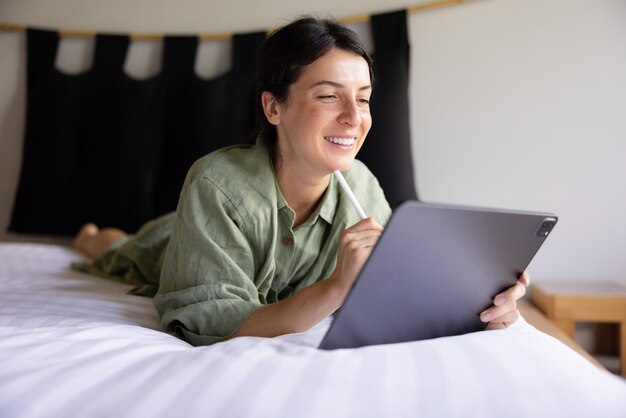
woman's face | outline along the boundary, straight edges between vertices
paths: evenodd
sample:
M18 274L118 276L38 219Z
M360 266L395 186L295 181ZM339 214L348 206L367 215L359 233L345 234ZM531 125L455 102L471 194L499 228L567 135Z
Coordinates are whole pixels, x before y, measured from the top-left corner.
M359 55L340 49L333 49L306 67L297 81L289 87L287 100L281 103L276 102L270 93L264 93L271 104L265 111L269 121L276 126L278 135L277 150L280 157L280 169L286 168L301 175L325 176L337 169L344 171L348 169L362 145L371 126L369 103L372 88L367 62Z

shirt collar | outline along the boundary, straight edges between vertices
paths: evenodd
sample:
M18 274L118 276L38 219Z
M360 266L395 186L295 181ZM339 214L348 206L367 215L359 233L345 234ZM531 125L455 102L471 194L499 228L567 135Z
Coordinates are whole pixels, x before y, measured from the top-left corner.
M331 174L329 184L316 209L306 221L299 226L309 226L315 224L317 221L318 217L320 217L329 224L332 224L337 209L338 201L336 179ZM289 214L293 222L295 215L294 211L288 205L281 191L276 178L272 162L272 170L274 174L274 178L276 190L277 202L277 209L280 211L286 210Z
M329 185L317 209L316 213L329 224L332 224L337 209L338 203L337 185L335 177L332 174L330 177Z

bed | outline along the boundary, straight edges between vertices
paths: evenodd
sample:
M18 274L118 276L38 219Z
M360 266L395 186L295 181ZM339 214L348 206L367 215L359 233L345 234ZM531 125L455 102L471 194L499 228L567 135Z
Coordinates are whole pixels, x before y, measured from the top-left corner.
M244 337L206 347L194 347L162 330L151 299L127 294L129 285L72 271L69 264L82 258L68 246L30 243L1 243L0 248L0 417L9 417L249 417L402 417L406 416L443 417L626 417L626 381L601 369L559 341L521 319L512 328L416 342L323 352L316 347L333 319L329 318L308 332L269 339Z

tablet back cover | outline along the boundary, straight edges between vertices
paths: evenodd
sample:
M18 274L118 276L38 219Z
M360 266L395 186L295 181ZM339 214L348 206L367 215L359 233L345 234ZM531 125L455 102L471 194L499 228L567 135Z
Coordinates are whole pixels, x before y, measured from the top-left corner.
M358 278L320 345L321 349L352 348L368 345L403 342L456 335L482 330L486 327L479 319L479 314L491 305L496 294L512 285L526 268L558 220L553 214L428 204L409 201L397 208Z

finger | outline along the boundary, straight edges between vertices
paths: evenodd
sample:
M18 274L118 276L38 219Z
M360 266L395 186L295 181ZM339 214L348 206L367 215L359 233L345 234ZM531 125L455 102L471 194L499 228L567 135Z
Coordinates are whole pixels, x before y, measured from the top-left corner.
M523 286L528 287L530 284L530 277L528 273L524 271L518 280L518 283L522 284Z
M494 297L494 305L499 306L503 305L508 302L516 301L522 298L526 293L526 288L523 284L518 281L513 286L509 288L505 291L499 294Z
M369 218L363 219L350 227L345 231L357 231L372 230L376 230L382 232L384 228L372 217L367 217Z
M373 248L376 244L378 240L379 236L373 235L368 236L358 239L354 239L346 242L345 247L347 251L351 251L353 252L358 251L364 248L369 249Z
M354 230L348 229L343 232L341 236L341 241L344 245L348 245L350 242L373 238L377 239L381 236L382 232L376 229Z
M491 320L485 329L491 330L492 329L498 329L507 328L515 322L520 318L520 314L518 310L514 309L498 317Z
M350 237L352 241L357 241L372 240L377 241L381 235L381 232L377 231L369 230L368 231L364 231L356 233L351 234L351 237Z
M339 277L345 279L350 279L354 280L358 275L362 267L369 257L378 239L378 236L373 236L362 240L348 242L344 248L340 252L338 257L339 273Z
M341 236L340 243L341 246L346 247L353 244L358 246L360 242L367 240L372 240L377 241L381 235L381 233L377 231L373 231L368 231L347 233Z
M519 312L516 308L516 301L522 298L526 292L526 286L530 281L527 273L524 271L516 283L505 291L497 295L494 299L494 306L484 311L480 315L481 321L491 323L505 323L509 324L515 322L519 317ZM487 329L498 329L499 326L493 325L487 327Z
M490 322L497 318L502 316L516 309L516 304L515 300L510 299L503 304L497 306L493 306L487 309L480 314L481 321L486 322Z

